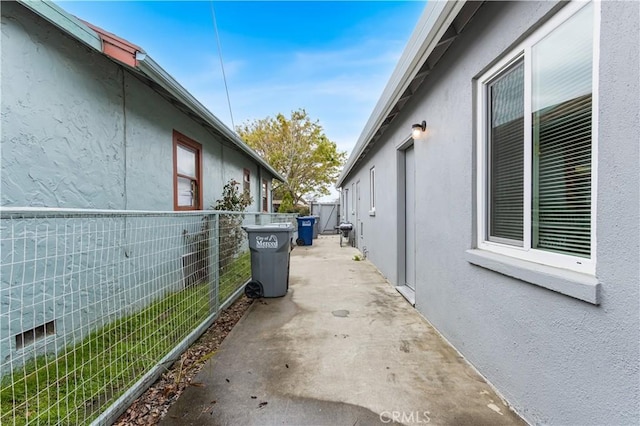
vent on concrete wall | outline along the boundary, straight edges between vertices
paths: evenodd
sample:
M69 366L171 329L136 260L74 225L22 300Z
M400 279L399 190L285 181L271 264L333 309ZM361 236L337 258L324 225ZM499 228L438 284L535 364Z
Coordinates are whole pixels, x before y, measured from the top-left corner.
M55 335L55 321L51 321L34 328L21 333L15 336L16 342L16 348L20 349L33 343L49 335Z
M182 256L183 285L185 288L202 283L206 281L206 266L207 260L203 251L199 251L186 254Z

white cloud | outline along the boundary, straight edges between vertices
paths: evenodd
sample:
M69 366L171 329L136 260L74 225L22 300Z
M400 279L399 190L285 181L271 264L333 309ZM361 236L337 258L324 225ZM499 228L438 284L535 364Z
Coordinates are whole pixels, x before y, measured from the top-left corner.
M328 137L336 143L340 149L350 153L374 107L403 49L403 43L395 40L384 40L370 39L332 49L314 49L306 51L278 52L266 56L258 52L251 58L225 60L225 68L235 125L281 113L287 115L293 110L305 108L312 119L318 119ZM195 71L175 77L219 118L232 127L223 80L217 56L209 55Z
M312 119L318 119L328 137L337 144L338 149L350 154L358 139L404 48L404 43L399 41L372 39L332 49L311 49L306 51L259 53L247 58L224 61L235 125L281 113L287 115L293 110L304 107ZM182 77L185 86L206 106L230 127L232 127L223 80L217 56L210 55L205 62L205 67ZM322 201L334 200L339 194L332 188L330 197L323 197Z

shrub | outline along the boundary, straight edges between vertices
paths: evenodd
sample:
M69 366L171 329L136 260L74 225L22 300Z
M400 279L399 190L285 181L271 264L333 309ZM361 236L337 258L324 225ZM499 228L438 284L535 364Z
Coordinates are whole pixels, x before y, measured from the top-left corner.
M227 267L235 258L244 239L243 232L241 228L243 215L237 214L221 214L219 218L219 264L221 276ZM248 192L241 193L239 189L239 182L232 179L224 185L221 199L216 200L216 204L212 206L214 210L223 211L235 211L242 212L253 202L252 198Z

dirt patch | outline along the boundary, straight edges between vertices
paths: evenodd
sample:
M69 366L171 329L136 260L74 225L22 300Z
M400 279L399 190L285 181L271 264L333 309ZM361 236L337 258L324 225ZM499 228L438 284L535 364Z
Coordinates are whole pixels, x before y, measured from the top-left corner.
M207 331L186 351L180 357L149 389L136 400L114 424L118 426L133 425L157 425L166 414L170 407L179 397L188 386L199 386L193 379L206 363L215 353L222 342L252 303L252 300L243 296L232 305L221 313L219 317Z

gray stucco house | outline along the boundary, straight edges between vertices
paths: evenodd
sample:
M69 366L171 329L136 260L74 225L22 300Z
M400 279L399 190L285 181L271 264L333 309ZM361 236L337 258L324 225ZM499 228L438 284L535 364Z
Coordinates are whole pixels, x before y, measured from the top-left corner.
M469 362L495 386L516 411L532 424L628 425L640 423L639 289L640 285L640 140L640 64L639 60L640 6L637 2L429 2L389 82L364 129L336 185L342 190L343 219L355 225L355 244L380 271Z
M140 48L112 34L77 19L51 2L7 2L2 4L2 207L51 207L162 211L207 209L221 196L224 183L233 178L249 190L254 200L248 211L271 211L271 180L283 178Z

